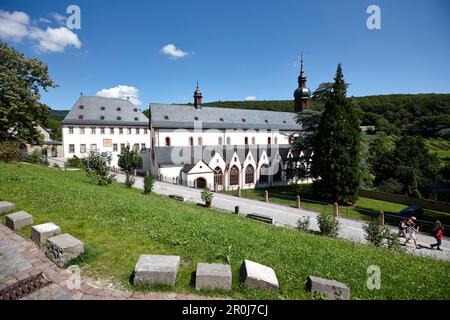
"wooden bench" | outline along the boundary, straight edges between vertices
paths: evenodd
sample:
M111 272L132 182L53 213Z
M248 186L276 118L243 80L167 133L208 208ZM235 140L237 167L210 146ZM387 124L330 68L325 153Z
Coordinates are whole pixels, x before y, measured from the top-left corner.
M168 198L170 198L180 201L185 201L185 200L184 196L173 194L168 196L170 197Z
M247 214L246 217L252 219L268 223L273 224L274 220L273 218L265 215L257 214L253 213L251 214Z

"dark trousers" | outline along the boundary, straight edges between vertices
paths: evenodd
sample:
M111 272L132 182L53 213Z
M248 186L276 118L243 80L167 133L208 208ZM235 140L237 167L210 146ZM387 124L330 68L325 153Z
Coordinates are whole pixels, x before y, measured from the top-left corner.
M437 238L437 243L435 244L431 244L431 247L435 247L436 246L438 250L440 248L441 244L441 240L438 240Z

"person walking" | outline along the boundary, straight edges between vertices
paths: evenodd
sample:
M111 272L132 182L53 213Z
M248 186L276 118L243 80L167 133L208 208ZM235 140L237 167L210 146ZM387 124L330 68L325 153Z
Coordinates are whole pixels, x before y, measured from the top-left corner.
M433 231L433 235L437 241L437 243L435 244L431 244L430 246L432 250L435 246L436 248L436 249L441 251L443 249L440 249L441 243L442 242L443 232L444 228L439 220L437 220L434 225Z
M414 216L410 218L407 223L408 227L407 230L407 234L408 236L405 242L405 245L412 239L416 248L417 249L421 249L419 245L417 244L416 233L419 232L419 226L416 221L416 219Z
M399 226L398 238L399 237L404 237L406 240L407 236L406 231L408 227L407 224L408 220L409 220L408 218L404 218L404 219L400 221Z

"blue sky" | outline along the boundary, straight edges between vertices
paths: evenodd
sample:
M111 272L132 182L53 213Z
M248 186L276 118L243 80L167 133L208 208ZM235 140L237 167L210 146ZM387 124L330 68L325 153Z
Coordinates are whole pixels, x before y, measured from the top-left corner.
M346 81L352 84L347 94L356 96L395 93L450 93L450 2L445 0L417 1L299 1L239 0L216 1L209 0L189 1L40 1L2 0L0 7L0 18L12 19L14 11L25 13L29 18L21 35L11 34L15 27L0 28L0 37L28 56L36 56L48 63L50 75L60 87L43 94L42 100L54 109L69 109L82 92L86 95L95 95L103 89L109 95L137 95L141 108L146 108L149 102L181 103L191 101L197 79L204 95L204 101L243 100L247 97L254 97L259 100L290 99L296 87L299 68L296 61L303 50L308 85L312 91L322 82L332 81L338 62L342 62ZM66 9L72 3L81 8L81 29L51 34L48 29L66 28L59 15L67 16ZM381 30L370 30L366 27L367 7L373 3L381 8ZM162 48L169 44L174 44L168 51L179 55L175 58L162 52ZM118 90L119 85L128 86Z

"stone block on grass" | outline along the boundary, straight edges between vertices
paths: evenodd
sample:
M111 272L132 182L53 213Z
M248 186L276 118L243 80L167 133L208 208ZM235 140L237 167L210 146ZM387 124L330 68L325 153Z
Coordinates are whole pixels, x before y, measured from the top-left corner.
M309 291L313 294L320 294L325 296L329 299L334 300L350 300L350 291L348 287L343 283L336 281L313 276L308 276L307 281L307 287Z
M251 288L260 289L268 291L279 291L279 283L275 273L273 269L267 266L248 260L244 260L241 266L240 272L241 280L246 287Z
M232 280L232 275L230 266L225 264L211 263L198 263L197 265L195 287L196 290L231 290Z
M140 256L134 270L134 275L133 284L167 285L172 286L175 284L177 272L180 264L180 257L178 256L145 254Z
M62 267L71 260L76 258L81 255L84 251L84 243L67 233L62 234L51 237L47 240L46 252L45 253L48 258L60 267Z
M15 204L7 201L0 201L0 213L8 212L11 211L15 210Z
M8 227L13 230L18 230L28 226L32 224L33 220L32 216L28 213L24 211L20 211L10 214L6 215L5 220L5 225Z
M33 226L31 230L31 238L33 242L40 246L40 245L45 244L47 240L51 237L52 237L61 233L61 231L60 227L52 222L48 222L50 223L46 223L38 225Z

